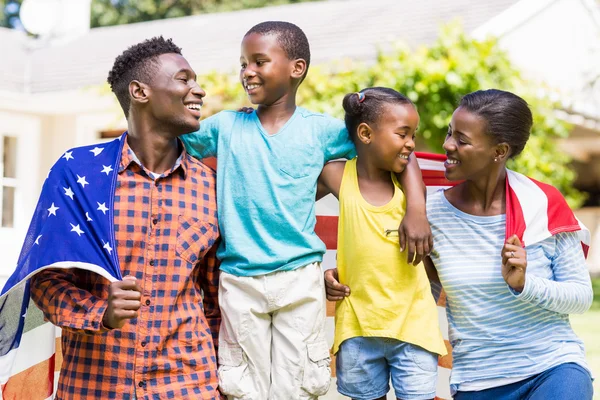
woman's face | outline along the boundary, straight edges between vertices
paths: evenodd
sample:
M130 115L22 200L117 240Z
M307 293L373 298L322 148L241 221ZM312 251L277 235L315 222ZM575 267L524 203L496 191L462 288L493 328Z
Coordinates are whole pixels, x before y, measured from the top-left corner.
M446 178L451 181L462 180L474 180L478 178L487 176L495 163L494 159L496 155L496 146L491 137L486 133L487 125L485 120L463 108L459 107L454 112L451 120L443 147L448 158L444 165Z

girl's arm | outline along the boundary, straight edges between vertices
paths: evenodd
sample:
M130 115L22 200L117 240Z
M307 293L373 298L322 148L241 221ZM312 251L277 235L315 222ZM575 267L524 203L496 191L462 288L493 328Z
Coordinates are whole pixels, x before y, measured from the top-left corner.
M423 181L421 172L415 155L411 154L407 165L405 169L402 173L397 175L398 181L402 186L405 194L407 207L405 216L399 227L399 233L400 247L401 251L408 247L407 258L408 262L416 265L429 254L433 246L433 240L426 213L426 188Z
M333 161L326 164L325 165L318 180L316 200L320 199L331 192L336 198L339 198L339 192L343 175L343 173L346 161Z

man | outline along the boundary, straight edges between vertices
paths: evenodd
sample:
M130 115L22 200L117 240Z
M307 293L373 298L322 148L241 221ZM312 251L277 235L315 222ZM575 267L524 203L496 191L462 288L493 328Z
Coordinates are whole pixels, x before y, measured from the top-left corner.
M214 250L218 235L214 172L186 153L178 137L199 129L200 110L205 92L197 85L195 73L172 41L157 37L132 46L116 59L107 79L123 109L128 122L128 130L120 139L103 146L77 148L67 152L53 168L48 179L57 173L63 177L54 178L56 191L46 182L38 208L49 210L43 218L61 220L69 227L62 240L67 251L79 252L81 237L93 242L88 252L115 264L119 280L111 282L105 277L90 271L89 262L53 264L31 279L31 296L48 320L62 328L63 363L58 384L57 399L156 399L219 399L216 369L216 345L220 316L217 299L218 273ZM74 211L86 216L80 221L71 222L67 213ZM98 227L108 219L108 234ZM40 246L50 233L40 232Z

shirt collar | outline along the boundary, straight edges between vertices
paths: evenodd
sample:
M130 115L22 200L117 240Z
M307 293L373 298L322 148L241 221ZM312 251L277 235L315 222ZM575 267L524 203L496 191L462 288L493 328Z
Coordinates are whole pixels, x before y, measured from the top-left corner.
M159 178L168 176L180 169L183 179L186 179L187 175L187 170L189 167L189 156L182 141L177 137L179 148L181 149L181 153L175 162L172 168L158 175L144 167L127 142L127 135L122 139L125 140L121 155L121 161L118 169L119 174L133 165L138 165L151 179L155 180Z

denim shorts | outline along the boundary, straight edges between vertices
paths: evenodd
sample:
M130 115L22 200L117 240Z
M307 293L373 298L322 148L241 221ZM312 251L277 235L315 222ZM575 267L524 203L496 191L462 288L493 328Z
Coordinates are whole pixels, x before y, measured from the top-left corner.
M435 397L437 382L438 355L430 352L420 347L394 339L378 337L356 337L345 340L337 353L336 364L337 386L340 393L353 399L362 400L369 400L381 397L388 394L390 378L395 391L396 397L405 400L412 400L431 399Z

